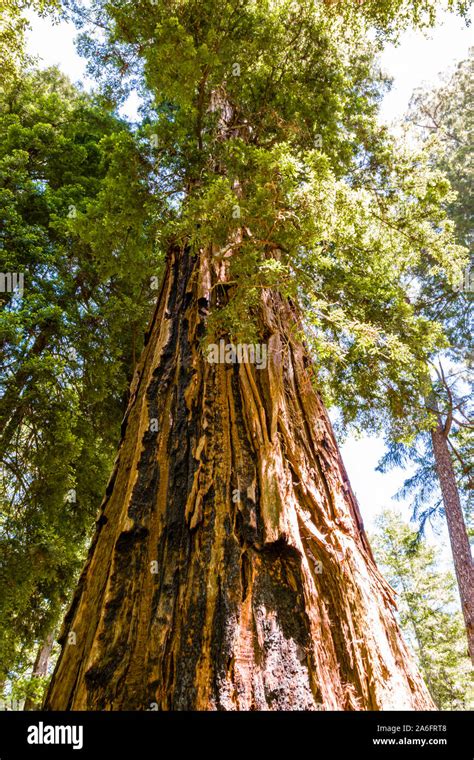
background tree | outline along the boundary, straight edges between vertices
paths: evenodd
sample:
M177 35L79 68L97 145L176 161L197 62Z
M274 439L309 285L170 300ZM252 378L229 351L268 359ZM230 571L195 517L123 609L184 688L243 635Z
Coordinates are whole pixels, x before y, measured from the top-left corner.
M377 532L370 537L376 557L385 576L398 593L397 602L400 624L408 641L416 653L419 665L429 689L439 709L446 710L471 710L473 696L470 661L466 655L463 618L458 606L456 580L452 573L440 570L439 552L419 538L418 531L405 523L395 512L387 510L377 519Z
M467 258L464 270L460 271L453 288L438 272L430 273L423 266L416 278L409 295L417 312L443 323L447 341L445 348L430 358L426 391L407 399L404 404L423 411L410 439L401 440L396 427L391 426L388 438L388 451L381 463L381 470L410 461L418 465L415 474L407 480L400 496L415 492L415 516L423 530L426 519L441 513L447 522L465 622L469 649L474 663L474 568L468 534L471 529L473 472L472 467L472 302L474 287L470 262ZM468 189L472 184L472 111L469 107L473 94L473 56L461 62L452 76L438 90L417 92L412 100L409 122L423 142L432 162L444 171L456 193L449 202L448 213L454 222L457 239L469 249L472 243L472 199ZM431 421L426 428L426 418Z
M140 150L128 127L98 100L82 93L54 68L43 72L18 70L0 99L0 119L3 139L0 151L0 195L2 203L1 272L24 275L24 293L5 288L0 297L2 306L0 336L2 358L0 414L1 584L0 609L3 622L0 643L0 680L23 676L55 627L77 577L113 459L127 400L127 391L140 350L155 291L152 285L160 270L160 252L154 236L161 211L157 197L150 194L151 154Z

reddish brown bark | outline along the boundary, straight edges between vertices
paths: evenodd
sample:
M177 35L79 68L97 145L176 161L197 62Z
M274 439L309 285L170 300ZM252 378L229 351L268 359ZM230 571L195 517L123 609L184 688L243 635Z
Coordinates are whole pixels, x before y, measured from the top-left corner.
M440 484L451 546L453 559L465 624L469 653L474 665L474 567L469 540L466 528L452 461L444 428L439 418L438 424L431 434L437 472Z
M250 364L209 364L203 356L201 343L207 316L222 295L226 264L205 251L191 252L187 247L172 249L145 351L138 367L123 428L123 437L91 550L62 633L63 650L45 702L48 709L279 710L302 709L429 709L434 706L395 623L393 592L377 571L324 406L312 383L312 368L303 346L294 338L296 317L292 305L273 292L264 290L257 319L262 341L268 346L268 365L264 370Z

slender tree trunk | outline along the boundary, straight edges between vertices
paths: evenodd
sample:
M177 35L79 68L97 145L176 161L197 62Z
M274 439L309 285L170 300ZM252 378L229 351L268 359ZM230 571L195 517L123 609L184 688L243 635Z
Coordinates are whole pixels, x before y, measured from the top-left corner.
M446 436L440 418L437 426L431 433L436 469L440 484L457 580L461 601L462 612L464 617L470 657L474 665L474 564L460 500L454 470Z
M201 342L208 312L223 297L226 263L213 257L211 251L171 250L157 307L132 387L120 447L89 556L62 630L63 649L45 703L47 709L150 710L432 709L434 705L400 633L394 617L394 593L377 570L324 406L312 383L311 366L303 346L294 339L296 316L291 304L271 291L263 291L258 321L262 341L268 346L268 367L259 369L253 364L210 364L203 356Z
M54 637L51 632L40 645L38 649L32 672L32 679L38 676L47 676L49 660L54 641ZM24 710L31 710L40 709L40 705L35 702L33 698L27 696L24 706Z

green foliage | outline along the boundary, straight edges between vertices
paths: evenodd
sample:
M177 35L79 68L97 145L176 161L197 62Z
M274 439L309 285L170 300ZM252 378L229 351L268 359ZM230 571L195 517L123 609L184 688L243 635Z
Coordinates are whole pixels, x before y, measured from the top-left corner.
M378 69L375 54L397 25L432 23L436 5L429 2L337 3L223 2L217 19L213 2L130 3L119 0L104 5L97 0L86 15L76 3L75 12L84 25L82 48L92 59L91 69L108 93L138 79L148 95L146 114L147 129L156 136L160 180L175 199L175 212L161 238L191 241L195 248L212 245L217 256L227 257L232 288L208 322L212 334L229 333L235 338L251 334L261 287L276 287L298 302L319 370L319 382L328 403L338 403L344 424L378 432L390 425L397 440L409 441L416 423L428 428L432 420L422 404L407 405L407 399L421 399L427 391L426 362L449 344L441 319L434 319L410 300L410 288L421 275L451 286L467 262L466 253L455 241L453 225L445 211L454 198L445 175L433 166L430 150L414 151L394 140L377 122L377 107L386 84ZM96 34L94 19L107 28L107 39ZM370 39L370 28L377 30L377 40Z
M24 293L1 292L0 342L2 353L1 395L0 482L1 618L9 623L3 627L0 643L1 676L20 671L31 655L32 644L53 630L81 566L96 512L100 504L116 447L128 389L153 302L152 277L159 275L162 258L154 237L160 212L150 188L151 164L124 123L97 102L76 89L53 68L47 71L26 73L5 91L0 103L0 123L4 137L0 150L0 195L2 203L1 272L24 273Z
M401 520L397 514L387 510L378 518L377 533L370 538L378 562L387 579L398 593L397 602L399 619L406 638L416 655L426 683L439 709L444 710L461 710L472 709L474 695L470 675L470 661L466 651L463 621L456 590L456 582L452 573L441 570L439 566L439 557L434 548L419 540L417 532Z
M387 449L378 466L379 472L386 472L394 467L414 467L413 471L395 496L398 499L412 499L413 516L423 534L427 522L438 525L440 519L445 519L445 512L433 450L430 433L418 427L412 441L405 443L387 438ZM456 381L465 373L461 371L453 371L452 376L445 377L446 386L439 383L433 383L431 399L435 398L442 420L451 419L448 441L451 453L458 491L468 532L472 533L473 528L472 521L474 462L472 432L466 416L466 427L462 421L470 400L470 393L464 384L464 394ZM446 399L446 387L449 389L449 399ZM444 399L446 406L440 406Z
M468 58L460 62L451 76L435 90L417 90L412 99L408 116L409 121L416 129L420 137L428 141L435 156L436 164L445 172L456 195L449 207L449 215L455 222L459 240L466 246L472 239L472 220L474 213L474 202L471 191L474 180L472 133L474 128L474 116L472 106L474 95L474 47Z
M400 411L403 415L410 407L420 410L424 407L434 417L436 412L446 429L459 491L468 529L472 530L473 441L472 432L472 312L473 292L469 285L469 272L472 278L472 258L465 257L465 271L461 270L451 284L436 267L430 270L420 262L410 300L415 313L430 321L441 323L446 339L444 350L437 355L433 353L426 368L427 388L424 394L416 391L405 395ZM453 221L456 240L469 247L473 236L472 224L473 214L472 195L469 191L473 181L472 157L473 153L472 139L473 119L471 104L474 90L472 50L469 58L459 64L453 74L436 90L418 90L413 97L407 120L412 132L421 142L428 161L448 178L454 192L447 197L447 212ZM413 496L414 514L422 530L427 519L444 513L430 439L425 427L416 418L411 440L399 441L396 425L387 430L388 451L379 468L384 472L392 465L403 466L410 462L416 464L416 470L403 486L400 497Z
M463 16L467 16L471 5L470 0L449 0L445 3L435 2L431 0L364 0L360 2L346 2L342 0L326 0L327 4L334 7L334 11L341 14L346 21L354 23L363 19L376 29L380 35L390 34L397 39L400 32L411 26L422 28L431 26L436 22L437 13L447 9L458 13Z
M47 687L50 677L51 676L36 676L32 679L29 675L25 675L15 680L10 697L13 702L20 703L24 703L27 699L36 705L40 705Z
M457 241L471 250L463 268L458 273L453 287L446 287L446 282L440 277L429 277L426 272L422 272L421 286L418 293L416 308L432 320L441 320L449 342L448 359L457 363L472 364L472 309L474 286L468 281L472 279L473 201L472 196L474 147L472 143L473 113L471 105L474 92L473 50L468 58L460 63L452 75L435 90L418 90L413 96L407 119L412 132L424 145L432 164L444 172L450 182L453 192L449 199L447 211L455 226L455 233Z

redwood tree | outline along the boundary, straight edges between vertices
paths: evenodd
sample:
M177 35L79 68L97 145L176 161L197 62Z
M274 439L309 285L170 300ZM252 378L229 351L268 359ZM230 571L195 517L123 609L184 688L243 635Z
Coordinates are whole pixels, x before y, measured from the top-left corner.
M426 522L439 517L446 521L465 625L469 655L474 664L474 566L469 539L472 528L473 445L472 384L472 309L474 285L472 254L454 285L447 281L442 270L433 270L428 254L424 260L416 278L418 286L409 296L416 311L432 321L441 320L447 340L442 352L433 355L427 368L425 389L418 396L410 390L399 405L397 419L388 422L384 431L389 450L381 463L382 471L391 466L404 466L410 461L417 466L407 479L399 494L401 498L413 497L413 516L423 532ZM414 137L422 140L430 155L432 163L444 171L456 193L449 202L448 213L454 224L456 239L469 250L472 238L473 202L468 189L472 183L472 133L474 125L474 114L469 107L474 95L473 49L466 60L460 62L451 76L435 89L422 89L415 91L408 114L408 121ZM399 435L409 407L418 409L419 418L414 424L409 418L408 435Z
M321 704L326 709L426 708L431 703L394 621L392 592L377 571L324 407L312 386L308 359L303 347L291 335L296 316L290 304L273 292L264 291L258 316L260 330L269 347L269 367L261 371L250 365L207 364L201 357L200 335L223 278L210 250L171 249L168 268L148 342L132 391L123 439L91 553L66 622L67 638L46 705L58 709L146 709L155 703L162 709L314 709Z
M378 572L317 384L319 380L302 335L311 333L319 343L318 367L330 362L334 335L360 383L367 382L376 394L388 379L394 384L416 382L429 349L441 339L438 327L414 316L404 295L404 277L428 246L434 261L454 274L459 257L438 202L447 189L442 179L403 159L375 120L381 80L374 66L367 26L374 22L381 37L392 27L399 7L406 21L411 4L383 3L360 6L281 2L193 2L115 3L93 5L109 39L82 39L110 93L127 84L118 75L144 76L150 99L145 128L156 156L156 204L169 204L159 243L167 252L158 300L132 386L119 449L88 558L63 627L62 652L45 702L48 709L205 709L243 710L432 708L432 702L394 621L394 593ZM251 362L252 353L215 362L214 346L258 346L262 362Z

